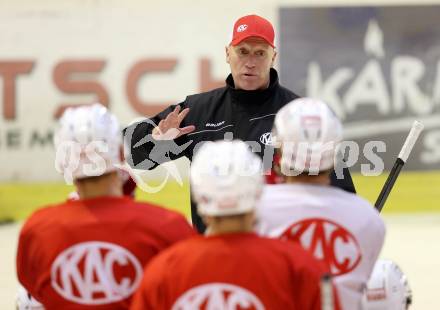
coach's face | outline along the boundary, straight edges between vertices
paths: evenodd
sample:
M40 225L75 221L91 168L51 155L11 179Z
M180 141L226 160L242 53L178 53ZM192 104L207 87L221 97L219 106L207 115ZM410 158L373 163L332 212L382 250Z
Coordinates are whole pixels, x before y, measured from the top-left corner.
M232 75L236 89L251 90L264 89L268 87L270 80L270 69L273 65L276 57L276 53L273 47L268 44L265 40L255 37L251 37L234 46L226 46L226 61L230 66Z

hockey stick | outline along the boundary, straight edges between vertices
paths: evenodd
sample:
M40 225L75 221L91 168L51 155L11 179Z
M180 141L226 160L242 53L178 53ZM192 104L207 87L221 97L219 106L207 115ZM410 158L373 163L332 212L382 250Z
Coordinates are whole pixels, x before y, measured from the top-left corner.
M407 160L420 134L424 127L423 124L417 121L414 121L413 125L399 154L397 158L379 195L375 204L375 207L380 213L389 195L400 172Z
M330 274L326 273L321 278L320 283L320 287L321 309L323 310L334 310L334 300L332 284L331 278Z

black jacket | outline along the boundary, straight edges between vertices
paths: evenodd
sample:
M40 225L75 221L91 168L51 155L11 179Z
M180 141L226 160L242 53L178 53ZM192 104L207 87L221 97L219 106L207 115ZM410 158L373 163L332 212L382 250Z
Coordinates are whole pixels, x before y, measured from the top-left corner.
M179 104L182 109L189 107L191 111L182 122L181 127L195 124L196 130L173 141L155 141L151 136L151 132L154 127L152 123L157 124L175 109L176 105L171 106L149 120L134 124L125 130L125 138L131 152L132 160L128 159L130 166L142 169L151 169L164 162L185 156L191 160L195 146L204 141L212 141L224 139L238 139L259 144L252 148L262 159L265 151L269 155L273 152L264 144L270 142L270 137L275 115L279 109L292 100L299 97L279 84L277 71L271 68L271 81L269 86L266 90L252 91L235 90L231 74L226 80L226 86L204 93L188 96L185 101ZM332 176L332 184L354 193L354 187L348 172L347 177L342 180L337 180Z
M246 91L234 89L234 83L231 75L226 79L227 86L204 93L188 96L185 101L179 104L182 109L189 107L190 111L180 126L195 125L195 131L176 140L177 145L183 145L187 142L192 141L191 145L179 154L170 153L170 159L174 159L184 155L192 160L194 146L200 142L220 140L225 138L225 133L229 133L227 138L239 139L245 141L257 141L261 148L261 152L257 152L262 158L265 145L263 143L265 134L271 132L275 115L280 108L299 96L279 85L277 72L272 68L270 85L266 90L256 91ZM154 126L150 123L143 122L130 126L134 129L131 147L135 167L147 157L156 143L149 138L141 147L132 148L135 144L151 132ZM156 124L174 110L176 105L172 105L151 119ZM160 142L166 150L171 145L166 142ZM157 158L156 164L162 164L161 158ZM147 168L142 165L138 168ZM155 164L148 169L154 168ZM157 157L152 155L151 159Z
M176 105L171 106L149 120L132 125L125 130L125 144L131 151L132 158L126 159L130 165L139 169L151 169L164 162L185 156L192 160L194 148L199 142L227 139L239 139L245 141L253 141L253 151L263 158L266 169L271 166L273 150L265 144L270 142L270 137L275 115L280 108L299 96L279 84L278 75L275 69L271 69L269 86L266 90L247 91L234 89L234 80L230 74L226 80L226 86L204 93L188 96L185 101L179 104L182 109L189 107L191 111L182 122L181 127L195 125L196 129L192 133L170 141L156 141L150 136L154 124L158 124L160 120L166 117L174 109ZM338 179L332 174L332 184L351 192L356 192L348 170L344 169L344 179ZM265 151L268 156L263 156Z

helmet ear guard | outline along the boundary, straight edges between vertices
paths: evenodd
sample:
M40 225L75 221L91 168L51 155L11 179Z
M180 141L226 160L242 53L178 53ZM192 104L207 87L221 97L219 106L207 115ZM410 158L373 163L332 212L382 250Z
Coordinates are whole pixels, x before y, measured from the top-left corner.
M377 261L366 287L364 291L364 295L362 299L362 310L387 310L391 309L396 310L408 310L412 302L412 292L406 276L402 271L397 264L390 260L381 259Z

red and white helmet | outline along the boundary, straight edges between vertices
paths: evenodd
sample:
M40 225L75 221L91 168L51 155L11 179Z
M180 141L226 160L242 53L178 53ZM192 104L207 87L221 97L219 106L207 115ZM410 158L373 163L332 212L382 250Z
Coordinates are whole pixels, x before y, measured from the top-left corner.
M206 142L195 155L192 161L190 178L193 193L198 204L198 210L201 215L214 216L225 216L246 213L253 210L261 193L263 184L262 165L260 158L251 152L247 144L241 141L235 140L233 141L228 141Z
M377 261L364 293L362 304L362 310L407 310L412 302L412 293L406 276L394 262L390 260L382 260Z
M83 106L67 109L62 116L59 122L59 127L54 136L54 142L56 150L55 168L64 175L66 181L93 176L99 176L117 169L116 165L121 165L121 157L122 136L118 120L107 108L97 103L89 106Z
M303 172L308 172L311 174L316 174L320 171L329 170L334 166L335 156L339 148L339 145L342 140L342 124L326 103L316 99L308 98L300 98L292 101L279 110L275 118L273 133L274 146L283 148L280 163L283 174L288 175L296 175Z

